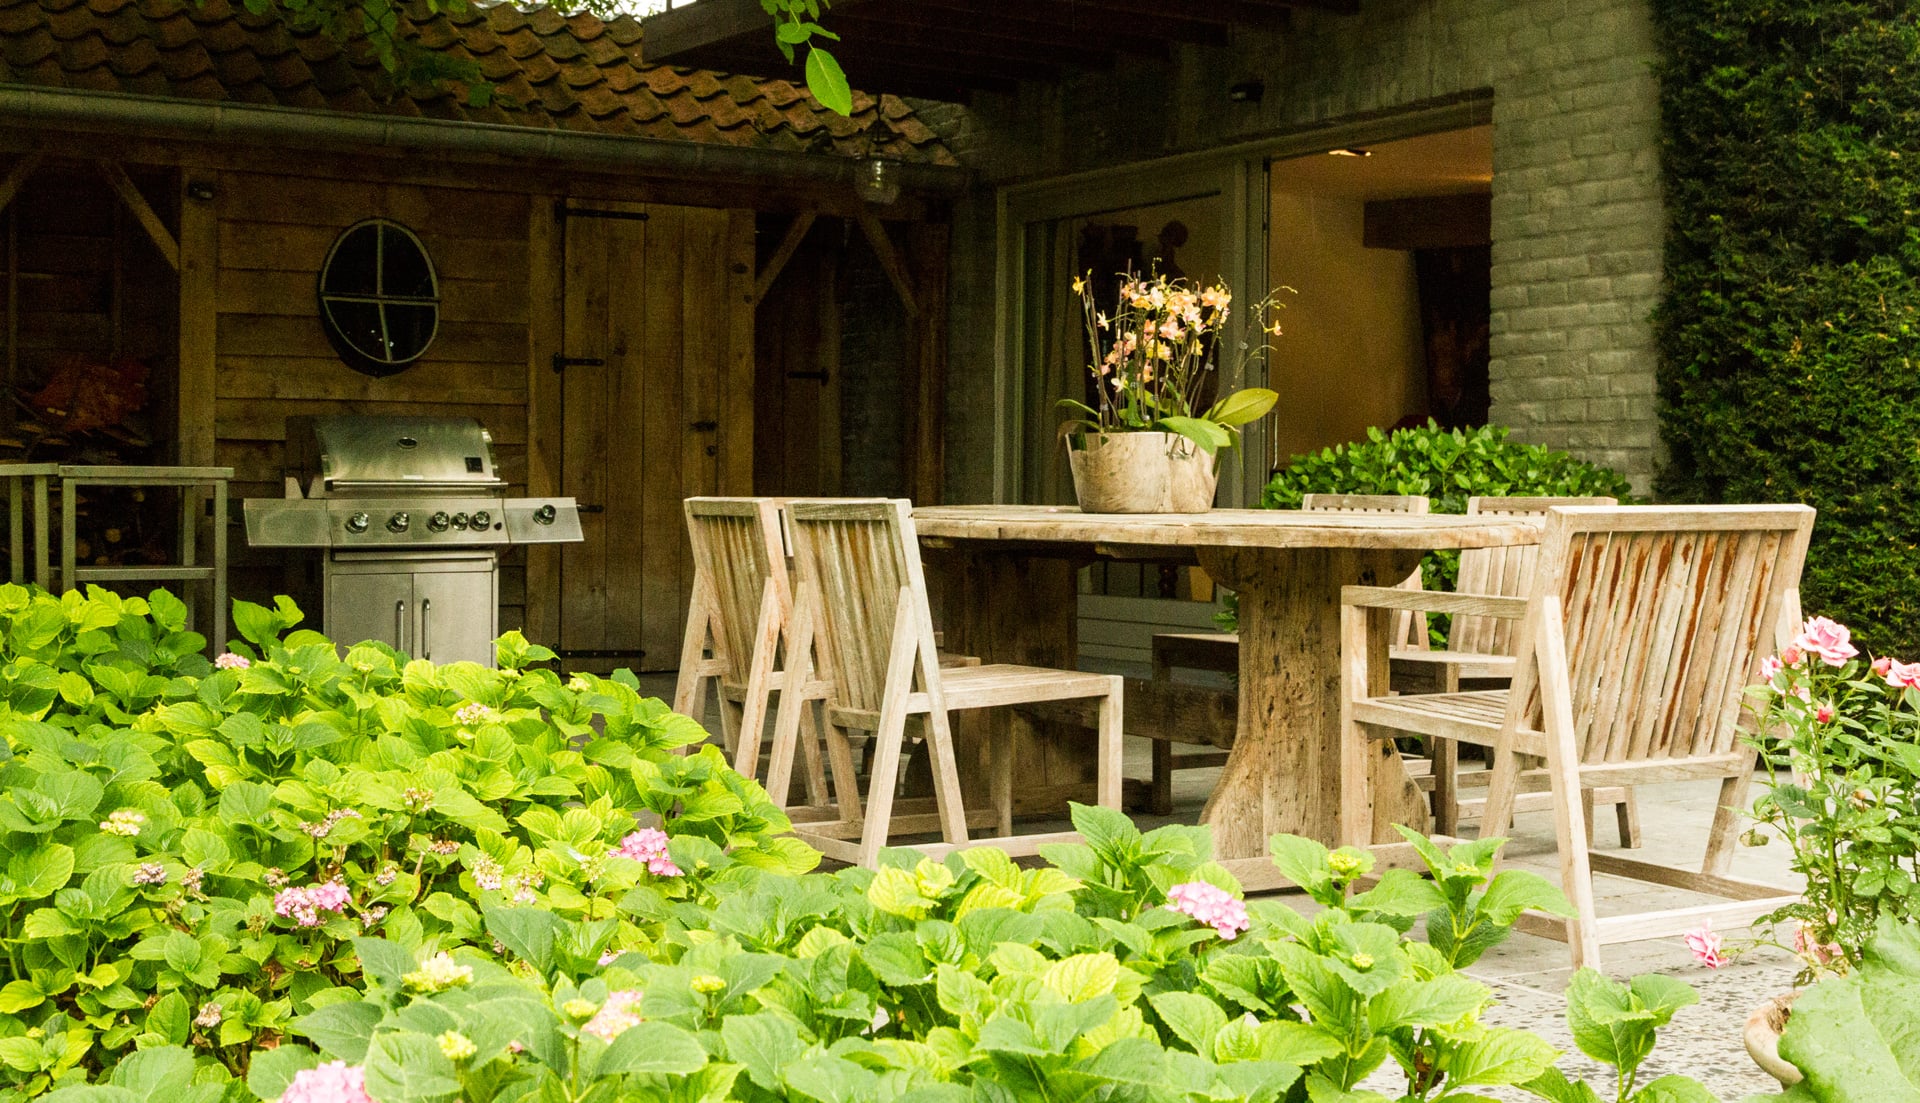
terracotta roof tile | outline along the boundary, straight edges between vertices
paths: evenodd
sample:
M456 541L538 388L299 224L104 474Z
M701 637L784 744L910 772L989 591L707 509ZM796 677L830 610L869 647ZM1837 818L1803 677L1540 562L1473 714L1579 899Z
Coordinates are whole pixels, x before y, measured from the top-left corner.
M940 164L957 163L939 139L901 99L856 93L853 117L834 116L791 81L752 78L644 64L640 24L634 19L478 2L456 14L432 12L424 0L406 0L414 41L457 62L470 62L493 87L491 102L473 103L463 83L398 90L358 39L344 45L313 29L294 30L274 16L248 13L242 0L0 0L0 81L198 99L435 118L857 156L879 155Z

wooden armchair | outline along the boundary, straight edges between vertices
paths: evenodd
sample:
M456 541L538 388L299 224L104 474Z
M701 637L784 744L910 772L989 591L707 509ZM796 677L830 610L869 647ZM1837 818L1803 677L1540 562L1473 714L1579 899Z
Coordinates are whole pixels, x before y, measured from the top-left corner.
M1517 623L1497 617L1464 614L1452 617L1446 650L1392 648L1392 687L1401 693L1450 693L1468 690L1504 688L1512 678L1517 652ZM1525 598L1539 554L1538 544L1462 550L1455 588L1456 592ZM1461 800L1460 788L1485 788L1490 771L1458 772L1457 746L1447 739L1431 739L1431 773L1422 783L1431 785L1436 829L1445 835L1456 831L1460 822L1478 819L1485 799ZM1566 506L1616 506L1613 497L1540 497L1471 497L1467 504L1467 516L1518 516L1542 520L1549 509ZM1583 790L1590 835L1597 807L1613 805L1621 846L1635 849L1641 844L1637 804L1631 788L1612 786ZM1551 806L1544 768L1529 768L1522 773L1516 812Z
M1105 807L1120 808L1123 678L1005 664L940 667L910 503L903 501L792 501L786 506L799 583L788 656L788 689L782 693L767 790L776 802L784 801L802 715L816 700L824 705L826 750L839 820L796 824L797 835L830 857L873 867L890 833L939 830L943 842L917 847L934 855L974 845L995 845L1017 854L1031 854L1043 842L1076 839L1074 832L1012 836L1013 761L1009 746L994 748L990 808L967 812L956 767L950 711L1076 699L1098 700L1097 801ZM922 719L933 771L935 812L932 823L909 825L894 817L895 789L910 718ZM872 732L874 746L867 799L863 808L853 776L850 731ZM997 838L971 840L967 830L980 812L995 826Z
M1550 509L1526 598L1348 586L1343 596L1341 841L1363 847L1372 842L1371 741L1402 731L1488 746L1493 764L1481 835L1501 834L1510 824L1524 755L1545 757L1564 889L1578 914L1564 922L1528 915L1525 927L1570 942L1574 966L1598 966L1600 945L1675 934L1709 919L1743 924L1794 899L1792 891L1727 876L1756 755L1740 738L1752 717L1742 706L1762 654L1776 644L1782 610L1795 593L1815 512L1805 506L1575 507ZM1581 796L1585 789L1691 778L1721 779L1718 807L1698 873L1590 851ZM1392 614L1411 609L1516 621L1514 678L1509 689L1389 696L1380 660ZM1597 917L1591 877L1595 871L1723 897L1720 903L1638 915Z

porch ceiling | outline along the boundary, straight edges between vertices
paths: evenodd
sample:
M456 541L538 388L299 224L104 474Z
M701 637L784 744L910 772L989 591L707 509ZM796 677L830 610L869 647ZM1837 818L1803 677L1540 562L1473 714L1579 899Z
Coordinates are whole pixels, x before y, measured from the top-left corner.
M1233 27L1284 27L1296 8L1338 12L1358 11L1358 0L1034 0L837 0L821 22L843 38L830 46L858 88L961 102L976 90L1011 91L1021 80L1054 80L1068 68L1110 68L1123 57L1166 57L1177 43L1225 44ZM775 43L768 15L759 0L680 0L674 7L643 20L645 61L755 75L784 75L792 72Z

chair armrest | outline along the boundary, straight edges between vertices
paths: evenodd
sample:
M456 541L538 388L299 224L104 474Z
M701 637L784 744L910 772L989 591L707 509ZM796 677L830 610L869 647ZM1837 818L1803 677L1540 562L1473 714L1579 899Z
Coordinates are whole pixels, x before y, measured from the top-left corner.
M1520 598L1421 590L1408 590L1387 587L1347 586L1342 589L1342 605L1365 608L1436 612L1454 615L1479 615L1507 619L1520 619L1526 614L1527 600Z

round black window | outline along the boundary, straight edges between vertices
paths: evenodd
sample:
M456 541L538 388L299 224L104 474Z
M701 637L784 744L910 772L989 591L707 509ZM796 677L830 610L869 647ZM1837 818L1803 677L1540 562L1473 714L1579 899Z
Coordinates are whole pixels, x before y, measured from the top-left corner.
M370 376L386 376L399 372L426 352L437 332L439 309L438 283L431 261L417 235L399 224L382 219L372 219L350 226L333 242L320 273L319 300L322 323L336 351L347 365Z

